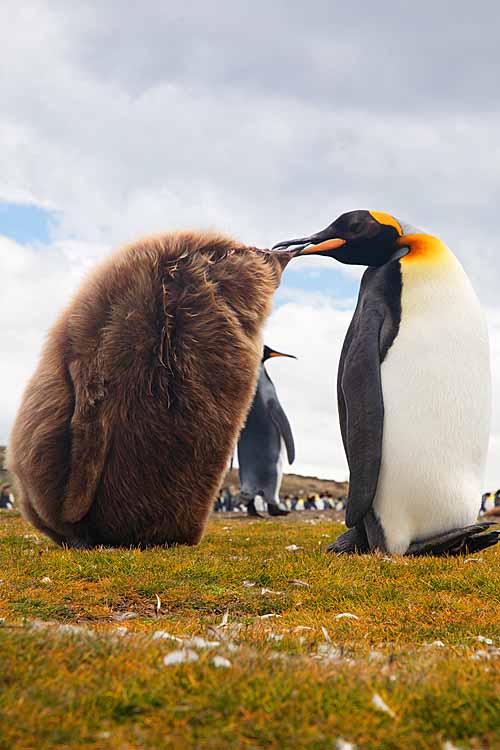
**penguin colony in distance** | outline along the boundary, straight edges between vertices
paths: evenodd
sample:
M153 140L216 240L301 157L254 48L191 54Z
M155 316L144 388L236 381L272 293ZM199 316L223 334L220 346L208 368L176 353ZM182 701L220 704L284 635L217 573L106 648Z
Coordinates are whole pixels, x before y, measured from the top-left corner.
M350 471L350 486L346 517L347 531L329 547L334 552L365 552L373 549L402 554L451 554L479 550L498 542L499 532L486 530L491 524L476 522L488 442L490 415L490 375L487 330L478 299L459 261L442 241L384 213L360 210L343 214L324 230L310 236L278 243L277 249L294 247L294 255L323 254L345 263L369 266L362 279L357 306L344 343L338 371L338 406L342 436Z
M21 509L26 518L55 541L69 546L194 544L198 543L253 397L262 354L262 327L270 310L272 297L290 256L246 247L222 235L184 232L141 239L110 256L91 273L49 333L36 371L26 389L11 435L8 459L9 469L16 475Z
M240 484L240 497L246 505L250 515L259 515L255 507L255 498L258 494L266 501L269 515L287 515L288 511L280 505L279 492L282 480L285 452L291 465L295 458L295 447L292 431L287 417L279 401L275 387L265 368L265 363L268 359L282 356L296 358L292 355L282 354L264 345L264 350L255 395L243 429L240 435L237 448Z

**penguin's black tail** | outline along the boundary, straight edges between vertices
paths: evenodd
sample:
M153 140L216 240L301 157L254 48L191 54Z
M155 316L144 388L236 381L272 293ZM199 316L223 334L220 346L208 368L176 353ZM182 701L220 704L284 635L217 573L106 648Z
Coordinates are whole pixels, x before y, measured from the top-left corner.
M454 556L474 553L496 544L500 539L500 530L487 531L496 524L492 522L482 522L448 532L420 541L413 541L405 555L416 556L432 555L437 556Z

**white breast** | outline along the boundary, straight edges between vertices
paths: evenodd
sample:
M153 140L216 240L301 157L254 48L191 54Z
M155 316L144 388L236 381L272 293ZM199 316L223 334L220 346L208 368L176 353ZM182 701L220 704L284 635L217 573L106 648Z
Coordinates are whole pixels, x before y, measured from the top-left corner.
M490 415L490 381L489 352L486 324L476 295L458 260L447 250L446 256L440 264L401 263L403 280L401 321L399 332L381 367L382 385L385 411L381 470L373 506L383 525L389 551L403 554L412 541L473 523L476 519L480 506L482 482L488 442Z

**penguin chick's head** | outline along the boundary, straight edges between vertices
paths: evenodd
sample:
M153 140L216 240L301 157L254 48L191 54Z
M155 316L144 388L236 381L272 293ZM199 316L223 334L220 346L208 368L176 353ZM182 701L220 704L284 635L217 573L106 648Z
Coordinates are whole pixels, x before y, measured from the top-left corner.
M398 220L386 213L364 210L357 210L343 214L325 229L309 236L277 243L274 248L281 250L291 247L291 254L295 257L300 255L313 254L332 257L343 263L359 265L380 266L391 260L402 257L410 251L400 240L403 235L403 231Z
M263 355L262 360L263 363L269 359L275 357L285 357L297 359L294 355L285 354L272 349L266 345L264 345Z

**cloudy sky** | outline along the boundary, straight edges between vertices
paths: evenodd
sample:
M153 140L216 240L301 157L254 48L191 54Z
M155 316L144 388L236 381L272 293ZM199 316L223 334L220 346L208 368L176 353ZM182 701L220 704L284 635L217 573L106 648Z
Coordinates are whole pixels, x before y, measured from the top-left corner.
M221 229L264 248L281 239L318 230L346 210L365 208L387 211L441 235L459 256L483 301L490 325L495 403L486 487L500 486L500 240L497 233L500 192L499 4L491 2L381 0L374 6L359 0L274 0L163 3L158 0L85 2L21 0L0 4L0 42L4 64L0 84L0 277L1 281L0 442L5 443L24 384L34 368L44 334L88 268L117 244L152 231L192 227ZM267 344L298 355L299 361L275 360L268 366L296 432L298 471L343 479L347 475L338 428L334 386L340 346L353 309L360 274L326 259L303 259L288 267L266 333Z

